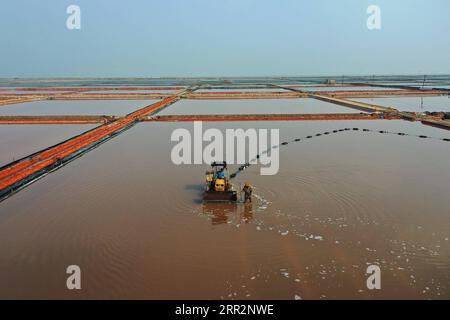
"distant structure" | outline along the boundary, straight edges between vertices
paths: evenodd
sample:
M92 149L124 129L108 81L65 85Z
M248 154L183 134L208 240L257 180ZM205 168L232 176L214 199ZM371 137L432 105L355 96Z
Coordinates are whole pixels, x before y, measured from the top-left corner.
M336 80L332 79L327 79L325 82L325 84L331 85L335 85L336 84Z

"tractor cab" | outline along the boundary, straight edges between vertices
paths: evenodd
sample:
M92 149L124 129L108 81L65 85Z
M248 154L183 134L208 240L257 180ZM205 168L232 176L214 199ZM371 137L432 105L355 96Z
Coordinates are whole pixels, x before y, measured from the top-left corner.
M222 162L213 162L211 165L211 170L206 172L206 184L205 191L202 199L206 202L237 202L237 193L234 189L230 181L226 161Z

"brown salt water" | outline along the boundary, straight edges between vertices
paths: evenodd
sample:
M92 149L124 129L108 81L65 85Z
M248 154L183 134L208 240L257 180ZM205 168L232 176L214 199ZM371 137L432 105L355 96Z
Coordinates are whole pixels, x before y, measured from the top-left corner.
M38 151L61 142L62 141L70 138L94 127L96 125L0 125L0 166L2 166Z
M0 115L124 115L146 106L157 102L159 100L85 100L63 101L38 101L9 105L0 107Z
M280 172L274 176L259 176L259 166L252 166L234 180L236 186L249 179L256 190L252 205L201 204L201 193L206 165L173 165L170 159L171 148L170 135L174 129L182 127L192 130L192 123L141 123L59 170L38 181L0 204L0 298L45 298L242 299L292 299L296 296L306 299L349 298L450 298L450 200L448 196L450 148L449 142L369 132L352 131L321 136L280 147ZM370 128L450 138L448 131L402 121L368 121L270 122L205 123L204 128L279 128L282 141L346 127ZM66 266L78 264L82 271L82 290L78 292L66 290ZM377 264L381 267L382 290L367 291L365 270L368 264Z
M158 115L173 115L214 114L303 114L332 113L359 113L359 111L349 108L329 103L314 99L303 98L301 99L260 99L238 100L182 100L158 113Z

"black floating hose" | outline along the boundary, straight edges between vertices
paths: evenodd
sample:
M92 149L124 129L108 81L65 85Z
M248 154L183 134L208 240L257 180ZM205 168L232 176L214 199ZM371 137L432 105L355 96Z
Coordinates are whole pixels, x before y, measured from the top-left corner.
M365 128L364 129L356 128L345 128L341 129L336 129L331 132L336 133L347 131L357 131L370 132L384 134L391 134L400 136L404 136L417 137L423 139L432 139L450 142L450 138L440 138L432 137L424 135L417 135L409 134L401 132L392 132L381 130L373 130ZM322 133L318 133L314 135L309 135L303 138L296 138L290 142L299 142L303 139L311 139L314 137L318 137L324 135L328 135L331 133L328 131ZM230 174L230 180L236 177L238 173L243 171L251 165L250 163L246 163L240 166L236 172ZM273 146L272 149L276 149L280 146L284 146L290 144L287 142L283 142L279 145ZM260 154L256 155L256 159L260 159ZM270 150L266 150L261 153L266 153Z

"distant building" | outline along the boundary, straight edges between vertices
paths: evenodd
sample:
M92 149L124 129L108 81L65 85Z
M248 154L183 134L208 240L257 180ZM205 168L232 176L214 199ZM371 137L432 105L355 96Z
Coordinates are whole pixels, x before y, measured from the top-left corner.
M336 84L336 80L332 79L327 79L325 82L326 84L331 85L335 85Z

